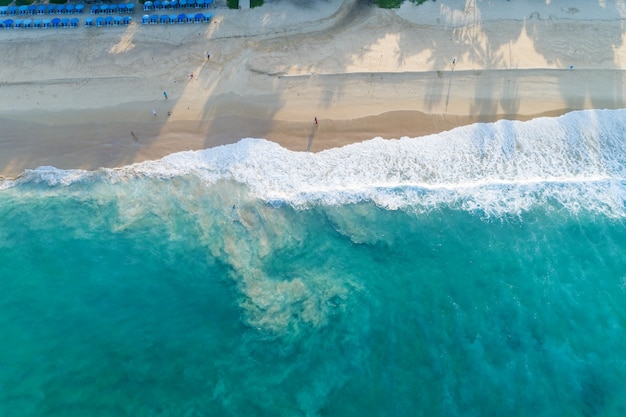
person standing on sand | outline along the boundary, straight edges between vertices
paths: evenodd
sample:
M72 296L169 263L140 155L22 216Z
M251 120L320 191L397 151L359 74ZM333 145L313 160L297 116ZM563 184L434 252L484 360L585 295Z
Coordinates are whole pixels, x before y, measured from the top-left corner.
M316 116L315 115L314 120L315 125L318 125L318 120Z
M168 98L168 96L165 90L163 93L165 99L167 100Z
M207 52L207 61L210 60L210 54L211 53Z

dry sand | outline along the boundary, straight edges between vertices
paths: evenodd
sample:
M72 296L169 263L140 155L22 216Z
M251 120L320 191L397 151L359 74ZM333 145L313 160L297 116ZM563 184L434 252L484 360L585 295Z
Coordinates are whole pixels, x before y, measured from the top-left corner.
M295 151L317 151L379 136L384 138L415 137L478 121L493 121L504 118L525 120L542 115L558 115L576 109L623 107L625 47L622 37L626 8L621 1L439 0L418 6L406 2L399 10L382 10L355 0L269 1L262 7L249 10L229 10L220 2L211 11L215 17L210 24L167 25L37 30L0 30L3 62L0 68L0 176L14 176L41 165L88 169L114 167L160 157L173 152L233 143L244 137L267 138ZM141 11L133 16L140 22Z

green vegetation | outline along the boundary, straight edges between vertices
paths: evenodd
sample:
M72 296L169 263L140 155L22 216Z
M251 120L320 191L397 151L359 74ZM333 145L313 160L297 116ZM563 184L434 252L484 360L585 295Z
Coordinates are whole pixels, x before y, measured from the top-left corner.
M0 0L0 6L8 6L12 1L13 0Z
M64 4L68 2L68 0L49 0L49 3L56 4Z
M231 9L238 9L239 7L239 0L227 0L227 6ZM253 8L258 7L263 5L263 0L250 0L250 7Z
M27 5L31 5L33 2L33 0L16 0L16 3L14 3L18 6Z
M405 0L375 0L375 3L378 7L383 8L399 8L404 1ZM408 0L418 5L423 3L427 0Z

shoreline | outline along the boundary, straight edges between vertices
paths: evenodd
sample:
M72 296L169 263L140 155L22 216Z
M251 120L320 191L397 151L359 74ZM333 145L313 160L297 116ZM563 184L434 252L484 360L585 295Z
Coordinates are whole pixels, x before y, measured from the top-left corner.
M83 28L68 30L0 31L10 58L0 69L0 169L0 177L16 177L26 169L47 166L93 170L102 167L111 168L159 158L178 151L196 150L235 142L246 137L268 139L290 150L316 152L378 137L388 139L418 137L477 122L491 122L502 119L528 120L540 116L558 116L573 110L625 108L626 74L620 62L626 62L626 47L621 42L621 19L606 20L606 10L574 1L589 14L582 18L570 9L551 9L548 20L539 18L547 13L527 4L494 5L484 0L471 9L460 0L442 0L416 7L408 2L396 11L365 7L355 0L329 0L321 6L311 2L302 6L281 2L269 2L261 8L242 11L213 8L214 21L207 25L170 25L158 27ZM313 118L317 116L321 125L314 127Z

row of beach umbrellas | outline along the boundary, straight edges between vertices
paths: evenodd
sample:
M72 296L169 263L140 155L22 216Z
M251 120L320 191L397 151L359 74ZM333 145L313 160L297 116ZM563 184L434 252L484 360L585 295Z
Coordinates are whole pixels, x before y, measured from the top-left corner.
M142 24L146 25L151 24L165 24L188 23L193 23L210 22L212 15L211 13L195 13L197 14L190 13L186 14L182 13L180 14L165 14L159 15L155 14L142 16Z
M23 19L10 19L0 20L0 28L28 29L31 28L36 29L78 27L80 23L79 18L72 18L34 19L29 18ZM146 15L142 16L142 24L146 25L153 24L201 23L204 22L209 22L212 17L212 13L190 13L186 14L182 13L180 14ZM87 27L118 26L131 24L132 20L132 16L121 16L110 16L86 17L84 24Z
M144 11L157 10L162 10L188 8L202 8L207 7L213 3L213 0L157 0L153 1L146 1L144 4Z
M24 5L18 6L14 5L10 6L0 6L0 16L13 15L33 15L37 14L40 15L47 14L51 15L56 14L66 14L83 13L84 9L84 4L69 4L65 5L61 4L44 4L36 5L32 4L30 5Z

